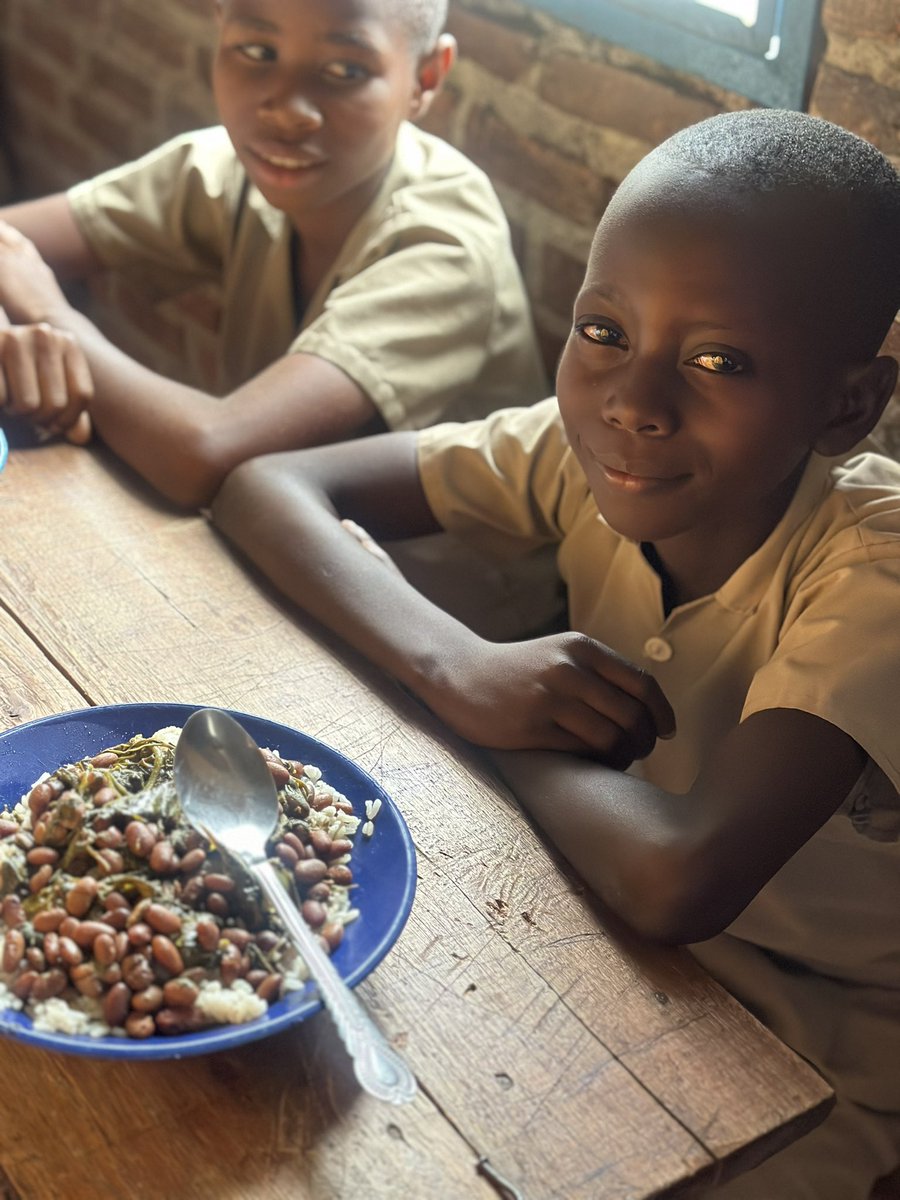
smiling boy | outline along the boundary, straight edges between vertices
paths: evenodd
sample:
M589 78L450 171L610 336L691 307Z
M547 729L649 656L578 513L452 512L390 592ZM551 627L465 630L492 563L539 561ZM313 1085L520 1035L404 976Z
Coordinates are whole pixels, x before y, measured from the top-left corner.
M425 114L454 60L455 42L442 31L447 0L219 0L212 86L223 125L179 137L141 159L60 194L3 210L0 231L0 304L23 329L4 334L10 340L41 321L74 338L89 363L95 393L87 401L94 428L114 451L169 498L187 506L206 504L229 469L253 454L341 439L389 428L416 428L450 417L481 415L524 394L530 400L543 394L543 372L504 213L486 177L456 150L410 124ZM218 359L205 391L163 378L121 353L65 298L59 284L105 268L121 271L156 299L199 286L215 286L222 304ZM56 389L38 399L12 396L10 407L63 430L71 424L90 389Z
M900 762L896 754L900 649L900 466L875 454L839 462L874 426L896 383L898 363L878 352L900 302L900 177L875 148L838 127L802 114L759 110L722 115L678 133L645 158L620 187L598 227L558 377L558 401L371 443L360 475L340 446L246 463L229 479L213 508L216 522L291 598L390 672L458 733L487 748L516 795L604 902L649 938L688 944L709 970L833 1082L838 1104L819 1129L716 1194L753 1200L866 1200L876 1178L900 1164ZM525 642L488 643L437 609L334 526L342 518L363 522L381 540L441 527L504 556L555 543L572 632Z

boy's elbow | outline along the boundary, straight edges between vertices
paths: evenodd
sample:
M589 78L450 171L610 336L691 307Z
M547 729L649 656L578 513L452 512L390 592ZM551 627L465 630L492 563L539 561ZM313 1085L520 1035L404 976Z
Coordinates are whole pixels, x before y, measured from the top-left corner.
M255 458L243 462L223 474L219 485L211 498L210 513L213 521L222 531L230 536L239 532L249 507L268 477L261 459Z
M655 848L642 856L621 881L616 907L634 930L647 939L668 945L686 945L706 940L724 931L738 913L734 910L733 899L712 862L705 861L702 853L686 847L671 845Z

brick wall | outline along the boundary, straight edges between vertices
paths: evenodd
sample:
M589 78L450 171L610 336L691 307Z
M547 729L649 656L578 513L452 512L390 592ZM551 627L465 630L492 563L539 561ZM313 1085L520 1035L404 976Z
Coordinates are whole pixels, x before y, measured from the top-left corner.
M451 28L460 43L460 60L427 124L477 160L493 178L509 215L549 366L556 361L595 224L615 186L643 153L676 129L719 111L749 107L746 99L566 26L520 0L451 0ZM215 120L207 86L212 0L208 0L4 0L0 21L0 118L9 171L8 194L30 195L57 189L153 146L171 134ZM860 132L900 164L900 27L895 0L824 0L822 19L827 44L812 89L810 111ZM134 350L153 357L159 369L183 373L186 326L198 326L201 336L215 321L205 298L192 298L189 322L170 310L148 313L120 280L108 285L106 299L117 336ZM890 449L900 456L900 401L882 427ZM900 356L900 324L896 324L888 345Z

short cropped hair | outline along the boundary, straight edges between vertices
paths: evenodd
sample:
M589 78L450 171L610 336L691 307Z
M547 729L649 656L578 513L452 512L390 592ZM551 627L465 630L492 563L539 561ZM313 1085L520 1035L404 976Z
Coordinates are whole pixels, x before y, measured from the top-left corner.
M867 323L863 341L876 354L900 307L900 176L888 159L872 143L826 120L790 110L751 109L717 115L679 131L653 150L645 161L691 165L743 193L795 192L836 199L841 220L838 245L852 245L854 275L858 281L857 298Z
M421 53L432 49L445 27L448 10L448 0L389 0L389 8L392 14L407 33L411 47L415 53Z

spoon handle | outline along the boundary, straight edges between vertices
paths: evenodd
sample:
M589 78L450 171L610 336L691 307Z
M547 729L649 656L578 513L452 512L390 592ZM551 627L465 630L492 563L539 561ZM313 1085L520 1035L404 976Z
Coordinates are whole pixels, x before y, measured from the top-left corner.
M415 1078L407 1064L385 1039L360 1001L340 976L293 903L270 862L264 861L252 867L256 877L303 958L353 1062L356 1077L363 1089L378 1098L396 1104L409 1103L415 1096L417 1087Z

